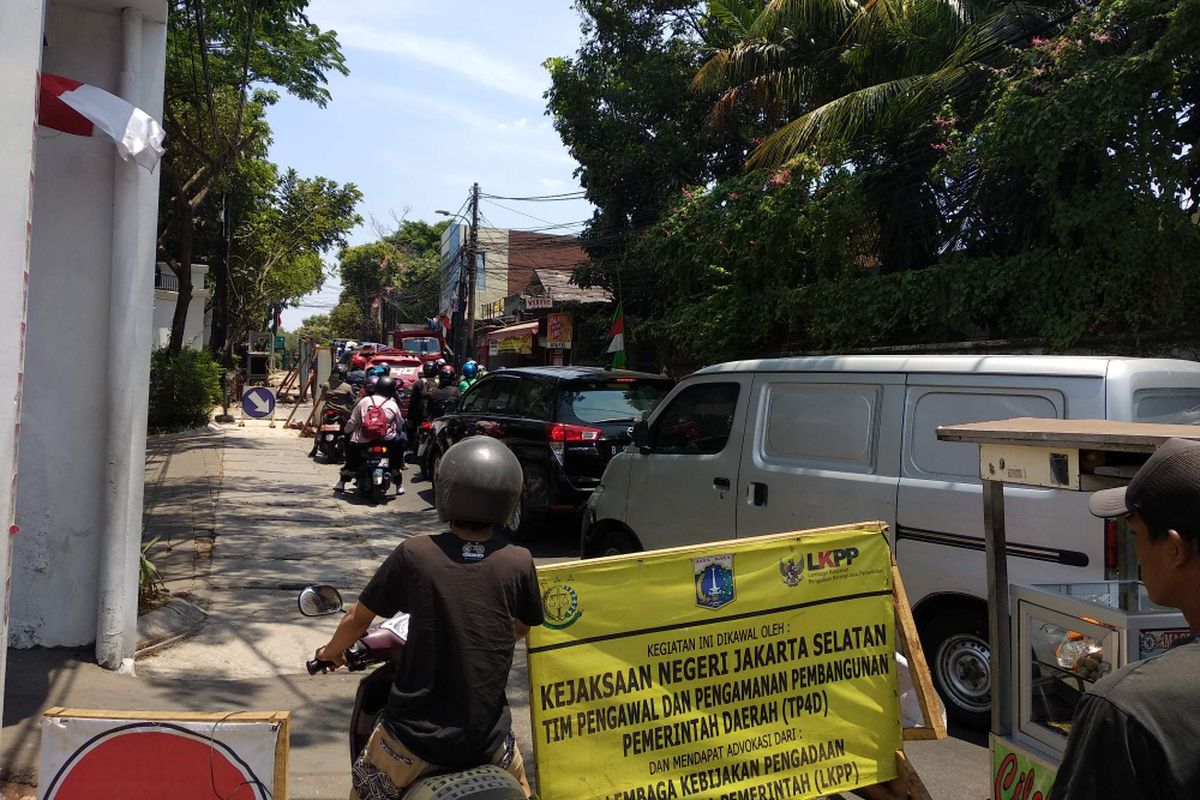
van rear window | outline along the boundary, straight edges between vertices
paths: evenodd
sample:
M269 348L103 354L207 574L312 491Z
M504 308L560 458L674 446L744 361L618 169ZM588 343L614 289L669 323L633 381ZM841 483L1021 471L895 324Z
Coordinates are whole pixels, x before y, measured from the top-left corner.
M1170 390L1138 390L1134 396L1134 420L1140 422L1167 424L1180 424L1193 425L1200 424L1200 389Z

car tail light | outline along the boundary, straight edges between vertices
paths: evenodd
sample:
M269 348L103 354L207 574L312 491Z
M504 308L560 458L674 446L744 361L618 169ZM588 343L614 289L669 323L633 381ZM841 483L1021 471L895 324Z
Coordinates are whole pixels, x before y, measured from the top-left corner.
M432 422L429 420L424 420L419 427L423 430L428 430L432 428Z
M1119 553L1118 521L1114 519L1107 519L1104 523L1104 554L1105 578L1110 581L1118 578Z
M379 445L370 447L370 452L374 454L383 454L387 452L387 446L377 446Z
M566 442L598 442L603 431L598 428L560 423L546 423L546 429L547 437L550 443L551 450L558 461L562 463Z

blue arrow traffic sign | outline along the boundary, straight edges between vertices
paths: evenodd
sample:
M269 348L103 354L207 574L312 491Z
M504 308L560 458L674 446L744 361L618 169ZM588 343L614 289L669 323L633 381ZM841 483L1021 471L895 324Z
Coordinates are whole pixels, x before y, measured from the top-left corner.
M242 408L245 415L254 418L265 418L273 413L276 403L275 393L271 389L264 387L251 387L244 390L242 397Z

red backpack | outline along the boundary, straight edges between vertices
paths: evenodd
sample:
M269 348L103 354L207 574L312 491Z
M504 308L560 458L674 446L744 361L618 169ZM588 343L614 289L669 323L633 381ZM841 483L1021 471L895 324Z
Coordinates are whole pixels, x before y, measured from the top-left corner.
M362 416L361 430L364 437L369 440L376 440L386 438L389 427L388 418L381 405L376 405L372 402L371 406L366 409Z

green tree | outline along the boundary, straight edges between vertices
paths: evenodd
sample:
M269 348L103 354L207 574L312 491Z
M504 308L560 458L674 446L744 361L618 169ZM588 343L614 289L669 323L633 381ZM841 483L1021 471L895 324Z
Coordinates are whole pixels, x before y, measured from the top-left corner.
M326 343L335 338L329 314L323 315L313 315L305 318L296 332L297 335L319 343Z
M682 0L578 0L583 40L575 57L549 58L545 63L552 82L546 97L555 128L579 166L575 174L596 210L581 238L594 264L580 275L584 282L620 288L629 311L652 299L653 288L641 285L640 271L625 262L630 238L658 220L681 189L736 172L748 152L748 131L706 129L705 120L715 97L688 91L694 75L712 45L728 41L719 18L703 14L699 3Z
M330 100L325 78L330 70L348 74L334 33L321 31L303 16L309 0L263 0L250 4L234 0L172 0L169 8L164 123L168 138L163 164L164 190L160 208L159 253L180 279L169 349L179 352L192 289L191 265L198 253L213 264L218 311L225 312L226 266L220 244L221 204L213 201L230 169L240 158L263 156L269 134L262 114L278 97L271 87L323 106ZM222 222L227 230L233 227L227 212ZM197 236L197 222L210 234Z
M963 198L976 189L977 173L959 173L952 182L929 179L945 148L950 127L975 125L988 110L993 90L1036 33L1059 29L1076 6L1059 1L1010 3L997 0L908 0L849 4L834 0L775 0L769 3L736 44L716 52L697 73L693 88L704 93L720 92L709 121L722 128L737 109L758 115L774 128L749 157L750 167L776 166L799 154L813 152L831 163L846 163L862 174L878 223L880 265L885 273L927 266L961 233Z
M272 308L292 302L320 288L324 278L323 253L345 243L345 237L362 219L354 210L361 199L361 192L352 184L341 185L321 177L306 180L290 169L273 180L270 192L256 205L233 235L229 268L231 310L235 335L230 339L239 339L269 315Z
M363 314L361 309L356 303L343 301L332 310L329 316L329 323L334 337L356 339L360 338L363 325Z
M433 224L417 220L403 220L394 232L374 242L343 249L338 256L342 284L341 303L355 303L361 312L364 328L353 335L382 342L389 322L426 319L437 314L440 291L438 272L441 235L450 222L443 221Z

